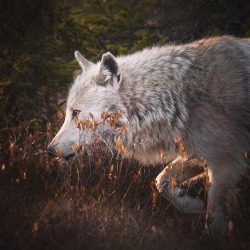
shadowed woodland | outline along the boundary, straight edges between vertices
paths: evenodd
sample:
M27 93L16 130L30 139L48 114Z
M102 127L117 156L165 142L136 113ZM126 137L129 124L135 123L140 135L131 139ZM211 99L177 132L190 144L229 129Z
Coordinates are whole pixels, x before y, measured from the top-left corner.
M250 4L248 0L237 1L231 0L191 0L187 1L175 0L120 0L56 0L0 0L0 193L0 249L233 249L250 249L250 197L249 193L250 183L249 175L243 178L235 195L236 198L231 206L237 211L234 221L234 231L229 238L215 243L202 238L203 216L193 216L180 213L167 201L158 195L154 185L154 179L166 164L159 165L152 168L143 168L138 162L125 160L118 155L104 155L98 148L94 148L91 155L81 155L67 162L63 159L48 157L46 147L63 123L65 103L67 92L74 78L81 71L74 57L74 51L78 50L88 59L94 62L100 60L103 53L109 51L115 55L128 54L156 44L181 43L188 42L204 37L228 34L240 37L250 37ZM190 193L206 197L203 183L191 183Z

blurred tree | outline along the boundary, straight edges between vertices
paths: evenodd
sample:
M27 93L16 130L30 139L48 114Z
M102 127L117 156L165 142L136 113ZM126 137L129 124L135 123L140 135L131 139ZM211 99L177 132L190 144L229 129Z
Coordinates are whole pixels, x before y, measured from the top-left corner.
M0 29L1 40L0 45L0 72L1 76L0 81L1 113L7 117L0 122L6 122L8 117L8 123L18 123L20 119L23 120L40 115L36 112L42 107L38 96L53 92L60 87L60 91L65 90L72 79L73 53L74 48L73 44L78 42L73 39L69 45L67 38L78 25L71 21L69 8L65 6L61 0L57 1L43 0L36 1L28 0L16 0L14 1L2 1L0 5L0 20L1 24ZM64 26L64 32L61 31Z
M116 55L129 53L156 44L165 44L170 41L185 42L204 37L215 35L230 34L240 36L250 36L250 4L248 0L237 1L231 0L191 0L187 1L177 0L116 0L39 0L35 1L29 0L10 0L0 2L0 96L1 100L0 112L6 118L1 120L0 125L4 126L40 116L39 110L50 102L55 102L52 98L57 92L66 92L68 85L72 80L72 74L78 67L73 56L73 51L78 50L89 59L94 61L99 60L104 52L109 51Z

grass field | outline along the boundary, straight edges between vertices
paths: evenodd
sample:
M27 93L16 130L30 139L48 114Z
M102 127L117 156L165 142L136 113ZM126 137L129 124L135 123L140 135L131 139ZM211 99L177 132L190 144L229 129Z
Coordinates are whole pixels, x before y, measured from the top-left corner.
M217 242L202 238L202 228L204 221L204 216L194 216L182 214L163 198L155 192L154 179L164 166L164 164L149 168L144 168L134 161L123 160L118 156L105 155L96 147L91 155L81 155L67 162L63 159L47 157L46 150L47 143L51 135L49 130L39 131L35 129L36 120L14 129L3 131L1 139L0 199L0 249L7 249L249 249L250 224L250 202L249 189L250 185L249 176L245 177L242 181L237 192L238 199L232 204L238 215L233 218L235 230L232 236Z

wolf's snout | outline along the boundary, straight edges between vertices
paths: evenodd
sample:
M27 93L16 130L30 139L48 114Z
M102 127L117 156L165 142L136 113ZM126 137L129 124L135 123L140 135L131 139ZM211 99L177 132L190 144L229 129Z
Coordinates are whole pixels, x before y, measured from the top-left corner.
M56 149L54 144L50 143L47 148L48 155L51 156L56 156L57 154Z

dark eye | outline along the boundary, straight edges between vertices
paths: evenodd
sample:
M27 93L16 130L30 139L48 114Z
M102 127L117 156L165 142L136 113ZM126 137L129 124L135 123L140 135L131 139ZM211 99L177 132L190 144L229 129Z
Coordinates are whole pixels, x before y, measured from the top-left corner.
M81 111L79 110L73 110L72 114L72 118L77 118L79 114Z
M117 80L119 84L120 81L120 75L121 74L117 75Z

